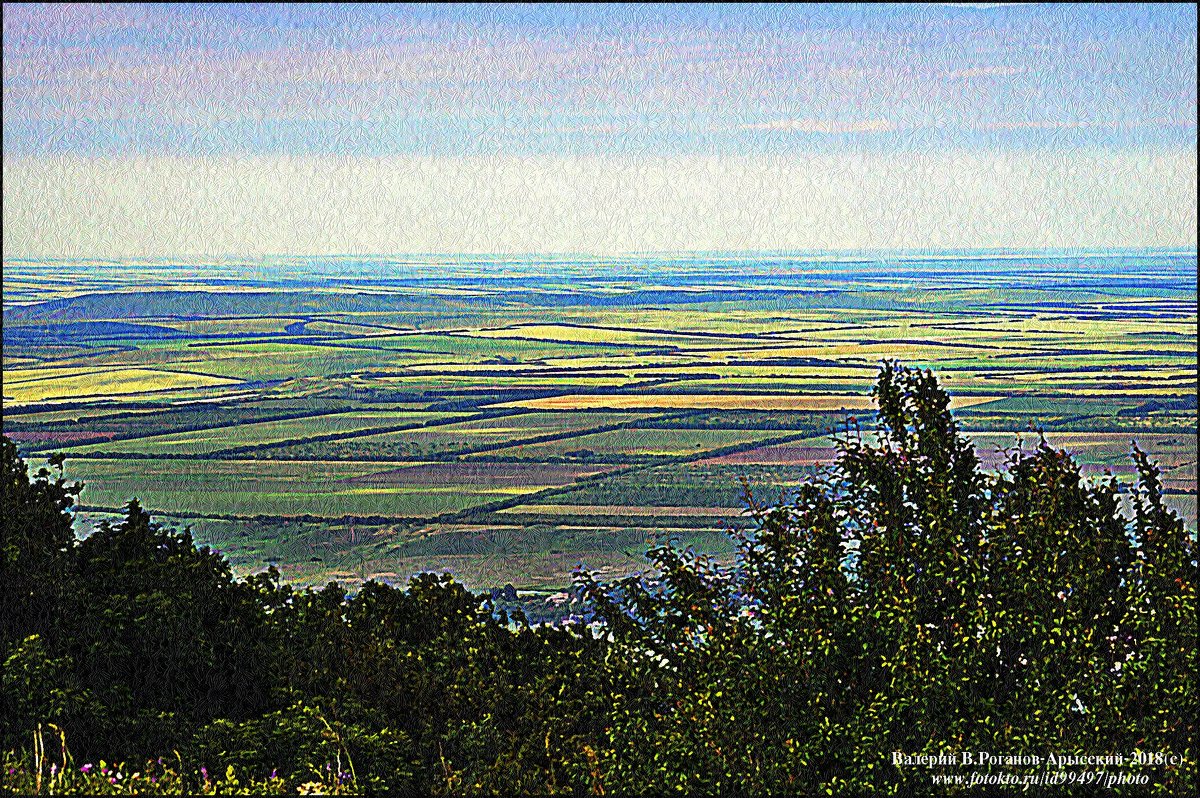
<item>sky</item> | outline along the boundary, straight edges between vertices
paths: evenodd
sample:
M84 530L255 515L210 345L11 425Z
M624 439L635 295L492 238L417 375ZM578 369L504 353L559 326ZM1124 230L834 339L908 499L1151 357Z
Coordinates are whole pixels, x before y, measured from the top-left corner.
M922 4L891 5L237 5L215 4L4 5L3 257L98 258L291 254L498 253L973 248L1196 247L1196 12L1195 5Z

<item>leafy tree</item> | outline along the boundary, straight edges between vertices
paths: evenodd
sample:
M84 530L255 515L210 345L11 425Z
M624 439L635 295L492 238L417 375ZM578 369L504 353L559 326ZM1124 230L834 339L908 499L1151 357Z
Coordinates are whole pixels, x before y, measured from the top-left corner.
M9 750L28 743L29 733L43 723L54 724L60 727L73 727L83 722L96 722L101 714L94 695L82 687L73 662L65 656L54 656L40 635L30 635L16 647L3 663L0 672L0 712L4 720L4 744Z
M928 770L895 768L889 761L893 750L913 754L983 750L1010 753L1127 753L1139 749L1185 753L1195 738L1195 541L1163 503L1156 470L1135 447L1139 475L1132 524L1120 514L1116 481L1087 482L1070 456L1041 442L1033 451L1014 451L1001 475L987 475L949 412L949 400L931 374L887 363L874 392L880 408L875 433L842 435L835 463L782 507L752 509L758 528L737 536L738 562L730 569L672 544L652 550L654 574L606 584L583 572L578 586L594 603L616 645L616 691L598 756L607 789L638 792L668 789L695 792L765 791L906 793L936 791ZM1178 792L1196 779L1196 764L1146 770L1160 791Z
M82 485L65 482L62 455L51 455L48 462L57 473L41 467L32 478L13 441L4 436L0 443L0 468L3 472L3 510L0 517L0 660L3 664L3 685L0 691L0 716L4 717L3 742L7 748L26 742L26 733L40 721L63 722L87 706L70 659L55 650L54 643L62 639L61 622L67 611L75 569L71 509Z
M70 582L74 536L70 511L82 487L80 483L68 484L64 478L62 454L51 455L48 461L57 474L41 467L31 479L14 443L4 436L0 444L0 466L3 482L3 511L0 515L0 598L4 610L0 615L0 644L4 658L29 634L51 634L62 613L66 588Z
M277 682L272 670L277 649L255 585L235 580L225 559L205 547L197 549L188 533L174 533L154 524L135 499L131 501L120 524L104 524L78 546L78 599L70 618L63 620L72 633L68 651L80 667L84 684L108 704L111 721L105 728L87 729L88 748L81 752L125 756L151 751L156 746L177 746L199 725L218 717L242 720L269 708Z
M280 777L290 792L305 783L331 781L337 784L350 784L376 792L394 794L412 791L413 760L410 741L403 734L389 729L369 730L357 725L328 721L319 709L299 703L248 721L236 722L221 718L199 729L187 747L189 761L202 763L211 772L218 773L231 766L239 772L262 778Z
M447 576L424 574L411 579L405 591L370 581L351 599L338 585L291 595L286 624L288 683L297 695L326 705L332 717L382 733L386 729L412 741L417 768L411 787L421 793L484 790L544 791L567 779L560 762L581 751L578 739L598 713L571 712L580 708L582 685L594 672L588 663L596 642L563 630L533 630L517 619L515 633L495 619L484 602Z

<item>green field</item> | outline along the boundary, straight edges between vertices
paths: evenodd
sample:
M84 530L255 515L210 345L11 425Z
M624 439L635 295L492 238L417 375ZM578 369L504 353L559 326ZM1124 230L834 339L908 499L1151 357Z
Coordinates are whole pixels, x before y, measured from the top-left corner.
M175 434L157 435L131 440L118 441L79 447L74 453L85 456L135 453L153 455L181 455L188 456L217 454L228 450L282 443L316 437L349 433L362 433L389 427L412 427L424 425L446 417L446 413L427 412L351 411L276 421L243 424L227 428L220 427Z
M293 264L279 279L240 284L236 276L143 267L95 275L86 264L22 262L5 271L3 428L33 460L55 450L68 453L67 475L85 481L79 532L133 498L225 551L245 573L275 562L298 582L403 577L418 570L448 568L473 584L562 587L579 561L616 573L639 569L645 546L672 534L710 550L723 552L722 526L744 524L744 485L758 502L784 501L798 483L833 456L830 432L872 428L870 391L883 357L935 370L988 468L1002 467L999 450L1044 429L1051 444L1076 452L1087 476L1129 482L1132 439L1159 459L1169 500L1196 527L1196 346L1195 257L1139 251L1073 258L1030 254L993 260L911 257L844 262L777 255L714 261L702 257L554 263L434 262L405 266L379 261L327 273L320 262Z
M510 412L503 415L418 429L357 436L332 442L299 443L262 452L261 456L279 459L310 459L318 456L336 459L358 460L367 457L371 459L421 458L445 459L483 450L503 449L516 441L528 441L561 438L571 439L590 430L634 423L645 415L633 413Z
M198 517L313 516L337 519L349 516L425 519L452 513L569 483L580 477L602 472L604 467L565 468L557 467L517 471L505 464L305 461L189 460L186 466L172 460L110 459L91 458L74 461L69 474L87 483L86 507L116 509L136 495L144 506L160 514L186 513Z
M752 430L688 429L666 429L634 427L598 433L577 435L548 442L512 446L473 456L536 462L560 462L567 461L631 463L648 462L686 457L724 448L744 446L769 437L779 437L777 432Z

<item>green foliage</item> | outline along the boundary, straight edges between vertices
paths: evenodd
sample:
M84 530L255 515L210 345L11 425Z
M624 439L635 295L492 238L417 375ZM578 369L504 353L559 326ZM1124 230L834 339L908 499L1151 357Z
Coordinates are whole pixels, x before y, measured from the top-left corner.
M188 746L189 760L202 763L213 772L234 766L238 772L261 774L287 774L278 778L290 792L304 784L328 782L340 786L364 786L373 791L392 793L411 787L412 771L405 768L411 755L409 742L403 734L386 729L370 731L354 724L330 723L319 709L298 704L240 723L221 718L200 729ZM365 772L363 778L356 782L356 765Z
M82 687L72 661L66 656L53 657L40 635L31 635L21 642L5 660L0 675L0 714L5 720L5 745L11 747L27 742L19 732L34 729L43 721L64 725L72 725L77 722L96 722L94 697Z
M413 744L412 755L419 778L410 783L418 792L457 791L468 786L505 790L505 784L523 783L531 789L553 783L553 765L581 723L567 699L579 691L589 669L578 666L597 647L594 641L559 630L533 630L516 619L517 634L497 621L479 599L448 577L426 574L412 579L404 592L372 581L351 599L336 586L290 595L287 606L285 660L289 685L299 694L329 703L333 715L375 728L381 723ZM386 785L397 790L394 779Z
M78 763L67 746L65 730L51 723L47 729L39 725L32 735L33 747L27 755L9 750L4 757L4 789L15 794L84 795L271 795L292 794L284 780L274 774L265 778L240 778L232 764L224 768L223 775L211 776L205 768L187 770L178 755L174 762L161 758L147 761L140 767L122 762L109 763L105 761ZM310 789L319 785L321 794L354 794L353 786L326 779L304 785Z
M65 589L70 577L70 550L74 540L70 511L82 487L80 483L66 484L62 469L64 456L57 454L49 456L49 463L58 473L52 476L50 469L42 468L31 479L26 465L19 457L15 444L5 436L0 443L0 477L3 481L3 511L0 515L0 612L0 652L5 658L13 647L29 635L49 632L64 611Z
M885 364L875 393L879 406L876 444L848 434L840 442L837 460L822 478L809 481L786 507L755 508L758 529L740 535L738 567L723 571L706 558L670 545L654 550L655 575L606 585L583 573L580 582L613 633L624 680L598 755L610 787L637 792L666 788L691 792L922 793L938 791L927 769L893 767L889 752L995 751L1010 754L1171 752L1185 756L1195 739L1195 543L1176 516L1164 507L1156 469L1135 449L1139 475L1132 526L1120 514L1115 480L1086 483L1072 458L1043 444L1031 452L1013 452L1007 469L997 477L984 474L931 374ZM1194 762L1145 770L1159 792L1181 793L1197 776Z
M77 599L64 627L71 635L62 642L77 662L86 662L85 684L104 699L110 710L110 723L86 729L87 755L133 756L156 745L179 746L197 725L218 717L242 720L269 708L276 682L271 671L272 635L252 584L235 581L225 560L206 548L196 549L189 535L171 533L154 524L134 499L128 506L125 520L114 526L105 524L76 548Z

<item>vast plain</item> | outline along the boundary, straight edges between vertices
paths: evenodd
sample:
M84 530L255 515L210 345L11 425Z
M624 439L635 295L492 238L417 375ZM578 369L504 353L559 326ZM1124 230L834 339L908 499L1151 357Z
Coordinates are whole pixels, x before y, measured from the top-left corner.
M80 535L136 497L159 518L223 552L242 573L275 563L287 579L303 584L376 578L399 582L422 570L448 570L475 588L505 585L547 594L564 587L578 562L612 576L644 568L647 545L674 536L717 554L730 550L722 529L745 522L746 499L774 503L835 454L833 435L873 427L869 390L885 357L933 369L953 397L953 409L988 467L1001 468L1007 449L1046 440L1077 455L1087 475L1131 480L1133 440L1159 462L1170 501L1196 528L1197 318L1195 252L782 254L589 258L334 258L190 263L11 261L4 268L3 429L32 461L65 451L67 477L86 483L76 521Z

